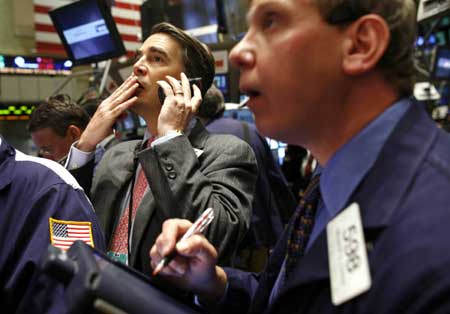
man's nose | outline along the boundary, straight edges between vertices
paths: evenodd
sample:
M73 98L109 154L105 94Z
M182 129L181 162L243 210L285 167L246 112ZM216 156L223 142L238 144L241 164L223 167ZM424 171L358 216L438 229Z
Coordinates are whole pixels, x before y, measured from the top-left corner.
M141 60L140 58L133 66L133 72L135 76L142 76L146 75L147 71L147 69L146 67Z
M231 65L242 70L242 69L252 67L255 63L255 56L254 52L249 45L244 37L232 50L229 57Z

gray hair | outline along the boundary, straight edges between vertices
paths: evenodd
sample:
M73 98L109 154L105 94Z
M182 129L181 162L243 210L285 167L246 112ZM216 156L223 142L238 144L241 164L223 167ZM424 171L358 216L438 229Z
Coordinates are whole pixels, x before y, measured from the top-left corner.
M313 0L321 14L328 23L337 25L351 22L356 20L361 16L372 13L381 16L386 22L390 30L391 36L389 44L385 53L378 63L378 67L382 72L387 80L395 87L402 96L408 96L412 94L415 79L414 60L414 43L416 36L416 5L414 0Z

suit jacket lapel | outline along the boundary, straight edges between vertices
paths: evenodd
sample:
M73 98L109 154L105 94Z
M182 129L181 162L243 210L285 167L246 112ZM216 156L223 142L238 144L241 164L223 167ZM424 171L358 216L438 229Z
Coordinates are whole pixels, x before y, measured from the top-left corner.
M130 180L133 174L133 167L134 149L139 141L126 143L129 145L122 145L118 148L114 148L104 156L97 168L93 179L92 190L92 201L101 226L105 234L106 242L109 245L113 231L117 222L120 218L122 206L121 201L127 191Z
M148 179L150 190L145 193L137 210L133 228L132 239L132 246L129 264L133 266L139 253L138 249L143 240L143 238L146 233L147 226L149 226L152 219L153 215L162 215L162 213L169 212L176 206L176 201L166 180L152 180L151 173L155 173L161 171L158 158L155 154L151 153L151 148L137 153L139 161ZM203 149L208 133L198 120L187 134L192 146L201 149ZM166 208L160 208L155 208L155 196L163 198L157 202ZM157 221L165 221L168 217L161 216Z
M269 260L266 268L262 274L257 290L253 299L252 307L249 313L271 313L271 309L276 306L277 302L281 297L292 289L302 284L328 278L328 258L326 242L326 233L324 232L318 237L308 252L300 261L298 265L293 271L290 277L284 282L278 295L271 305L268 304L272 290L282 268L286 253L287 235L288 228L285 228L283 234L280 238ZM306 269L309 271L304 271Z
M285 256L286 252L287 236L287 232L288 228L285 228L272 253L263 272L261 274L261 279L260 277L258 288L255 293L249 313L262 313L266 312L272 289L277 279L283 263Z
M298 265L287 279L283 288L280 292L280 296L285 290L288 290L299 283L306 283L325 279L329 278L327 245L327 240L326 231L324 230L310 248L306 255L300 259ZM309 270L306 272L302 270Z
M328 280L329 276L326 233L324 230L311 247L305 256L300 259L296 267L283 284L276 298L270 306L267 312L271 314L271 309L277 306L278 301L282 300L284 295L297 288L302 285L323 280ZM303 296L298 295L298 299Z
M155 208L154 199L152 194L148 189L144 195L139 206L138 206L135 219L133 225L132 235L131 240L131 251L129 265L134 265L135 262L139 253L138 250L139 244L144 235L147 226L150 219L154 212Z

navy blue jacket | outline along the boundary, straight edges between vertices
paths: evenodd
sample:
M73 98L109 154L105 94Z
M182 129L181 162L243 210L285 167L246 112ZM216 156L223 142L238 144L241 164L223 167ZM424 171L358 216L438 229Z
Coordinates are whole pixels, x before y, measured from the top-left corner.
M279 166L275 160L265 138L259 133L254 125L249 123L239 121L231 118L219 117L209 122L206 127L209 132L215 134L232 134L246 141L252 148L255 154L257 160L258 174L253 205L250 229L244 245L250 247L273 247L284 229L284 225L288 222L291 214L296 206L296 201L287 184L287 182Z
M335 308L331 302L326 233L325 229L298 264L273 302L269 305L270 294L283 262L286 250L286 233L279 241L264 272L260 276L227 269L228 280L230 284L228 297L222 309L224 313L414 313L450 313L450 166L450 136L439 128L416 103L408 110L386 142L375 164L350 198L349 203L356 202L360 205L365 238L368 243L368 256L372 282L370 290Z
M0 293L0 313L65 313L66 309L64 303L62 286L57 285L45 276L38 276L37 266L42 255L46 252L50 242L50 233L49 218L67 221L84 222L92 222L92 234L95 247L104 250L104 240L91 205L84 193L74 178L61 165L49 160L28 156L16 150L0 137Z

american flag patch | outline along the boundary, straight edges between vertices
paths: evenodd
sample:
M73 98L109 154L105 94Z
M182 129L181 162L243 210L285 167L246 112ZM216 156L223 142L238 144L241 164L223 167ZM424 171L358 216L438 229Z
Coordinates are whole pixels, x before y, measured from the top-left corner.
M49 218L50 233L50 237L51 243L54 246L64 250L68 250L75 240L81 240L90 246L94 247L94 243L92 233L92 229L91 222L68 221L60 220Z

